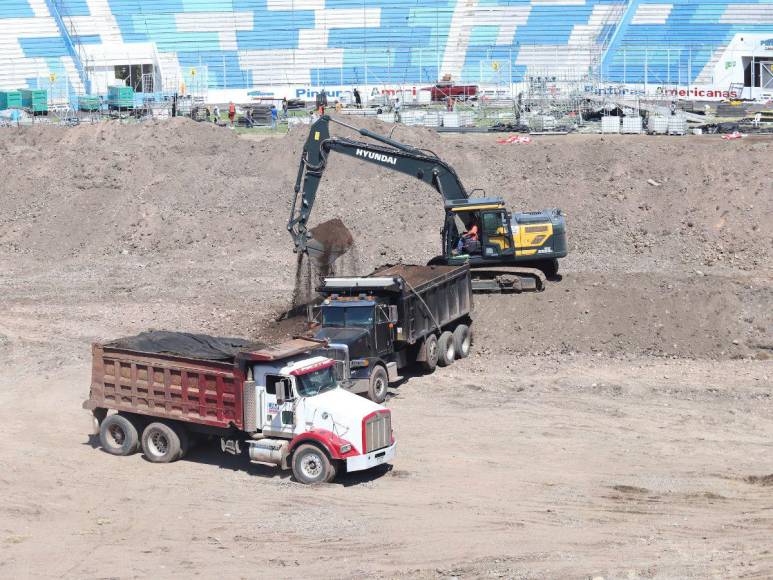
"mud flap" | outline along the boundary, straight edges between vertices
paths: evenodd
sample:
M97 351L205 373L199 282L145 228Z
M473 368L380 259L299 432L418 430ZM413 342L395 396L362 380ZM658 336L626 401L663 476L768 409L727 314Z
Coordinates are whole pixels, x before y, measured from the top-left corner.
M398 368L396 362L390 362L386 364L386 368L388 376L388 381L391 383L396 381L401 378L398 373Z

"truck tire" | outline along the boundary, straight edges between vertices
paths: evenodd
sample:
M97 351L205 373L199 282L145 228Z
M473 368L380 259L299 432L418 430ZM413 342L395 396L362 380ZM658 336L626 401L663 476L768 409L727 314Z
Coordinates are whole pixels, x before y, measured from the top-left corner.
M335 460L330 462L331 467L329 471L328 475L325 480L326 483L332 483L335 479L337 475L342 462L339 460Z
M456 350L453 335L450 331L443 331L438 341L438 364L443 367L448 366L453 363L456 357Z
M185 457L188 453L191 448L191 437L184 425L179 423L175 423L171 425L180 440L180 451L178 455L177 459L181 459Z
M386 399L388 387L388 374L384 367L380 365L376 365L371 374L368 391L368 397L373 401L380 404Z
M426 372L430 373L434 371L438 362L438 344L437 335L431 334L424 339L424 347L426 352L426 356L425 360L421 362L421 368Z
M315 445L306 443L299 446L293 454L292 463L292 469L294 477L298 482L309 485L332 481L335 476L337 471L324 451Z
M169 463L175 461L180 457L181 450L181 443L179 435L172 427L165 423L159 422L152 422L145 427L141 438L143 452L146 458L150 461L156 463Z
M107 452L114 455L123 456L131 455L137 451L139 447L139 435L136 426L126 417L119 414L113 414L105 418L100 425L99 437L102 448Z
M453 336L456 349L456 356L461 359L468 357L470 352L472 339L470 327L464 324L460 324L454 329Z

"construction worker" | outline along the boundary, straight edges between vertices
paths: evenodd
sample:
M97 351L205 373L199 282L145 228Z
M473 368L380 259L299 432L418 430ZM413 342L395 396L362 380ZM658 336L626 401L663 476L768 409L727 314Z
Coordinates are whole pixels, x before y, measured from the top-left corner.
M324 115L326 108L328 104L327 94L324 88L316 95L316 101L317 111L320 116Z
M272 104L271 107L271 128L275 130L277 126L277 122L278 112L274 104Z
M476 216L473 216L468 229L460 237L455 251L457 255L470 246L476 244L470 244L470 242L479 242L479 230Z
M353 88L353 95L355 102L355 107L357 108L361 108L362 106L361 96L357 88Z
M229 104L228 115L230 121L230 125L233 126L236 112L235 104L234 104L232 100Z

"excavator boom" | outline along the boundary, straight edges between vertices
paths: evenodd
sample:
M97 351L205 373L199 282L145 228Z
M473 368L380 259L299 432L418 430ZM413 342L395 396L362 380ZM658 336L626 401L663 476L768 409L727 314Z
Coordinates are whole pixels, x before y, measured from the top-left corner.
M354 127L324 114L311 125L309 135L304 146L296 180L290 218L287 227L293 239L296 252L305 253L322 262L331 263L347 250L352 241L349 232L325 231L316 239L307 228L321 180L327 165L328 155L334 152L411 176L431 186L441 195L446 213L446 224L442 230L443 254L433 259L430 264L468 262L473 270L473 290L483 292L517 292L544 289L546 276L554 276L557 270L557 258L566 256L566 240L563 215L558 209L512 214L507 211L501 198L471 198L454 169L430 151L417 148L362 128ZM463 245L457 223L461 215L469 215L483 222L477 249L464 254L456 244ZM341 125L372 141L365 141L330 135L330 123Z
M308 222L315 203L320 181L326 167L328 154L335 152L412 176L428 184L440 193L445 203L466 200L469 196L454 169L432 153L419 149L365 129L354 127L323 114L311 127L308 138L304 147L294 189L294 197L288 227L294 242L296 251L317 253L323 251L309 240ZM330 137L329 126L331 122L336 123L383 144L355 140L343 137Z

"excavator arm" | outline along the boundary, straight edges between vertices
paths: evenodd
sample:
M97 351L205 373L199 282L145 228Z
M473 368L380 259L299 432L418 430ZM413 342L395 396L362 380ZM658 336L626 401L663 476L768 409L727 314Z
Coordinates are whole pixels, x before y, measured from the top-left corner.
M326 168L329 152L337 152L388 169L412 176L428 184L440 193L445 203L468 199L469 195L453 168L440 159L432 152L421 150L363 128L357 128L324 115L311 125L308 138L304 146L296 180L290 218L287 226L295 245L295 252L323 251L311 241L307 224L315 203L320 181ZM343 137L330 137L329 126L331 122L336 123L383 144L355 140Z

